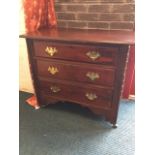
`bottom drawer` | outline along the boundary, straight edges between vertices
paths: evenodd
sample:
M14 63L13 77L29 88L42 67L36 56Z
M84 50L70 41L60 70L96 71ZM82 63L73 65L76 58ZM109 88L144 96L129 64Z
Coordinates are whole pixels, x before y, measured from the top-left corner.
M112 100L112 96L113 92L112 89L102 87L98 86L86 85L86 86L79 83L80 84L75 84L67 82L58 82L51 81L53 82L41 80L39 86L40 84L40 94L42 97L45 96L53 97L55 99L60 100L73 102L88 106L97 107L99 107L105 109L110 108Z

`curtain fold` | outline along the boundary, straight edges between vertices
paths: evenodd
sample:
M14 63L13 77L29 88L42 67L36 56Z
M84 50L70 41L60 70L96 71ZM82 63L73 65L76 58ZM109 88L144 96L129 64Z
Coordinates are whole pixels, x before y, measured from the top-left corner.
M54 0L23 0L23 4L25 19L25 27L27 32L31 32L41 28L48 28L56 26L56 19L54 7Z

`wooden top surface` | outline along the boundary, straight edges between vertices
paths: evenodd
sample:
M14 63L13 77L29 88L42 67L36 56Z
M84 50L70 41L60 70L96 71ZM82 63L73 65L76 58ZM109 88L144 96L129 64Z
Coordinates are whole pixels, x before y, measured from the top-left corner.
M39 39L44 39L58 41L67 41L72 42L89 43L98 43L123 44L134 44L134 32L130 31L120 30L100 30L88 29L84 29L60 28L52 28L48 29L41 29L34 32L28 33L19 36L22 38Z

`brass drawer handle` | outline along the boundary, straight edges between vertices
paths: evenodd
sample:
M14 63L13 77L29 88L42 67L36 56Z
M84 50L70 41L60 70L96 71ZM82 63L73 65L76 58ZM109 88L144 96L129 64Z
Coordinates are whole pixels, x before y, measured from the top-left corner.
M92 72L88 72L86 75L89 79L93 81L99 78L100 77L98 73Z
M51 66L53 67L49 66L48 68L48 72L52 74L53 75L54 75L59 72L57 68L58 67L55 67Z
M62 90L58 87L56 86L51 86L50 89L51 89L53 93L57 93L58 92Z
M54 47L49 47L47 46L45 50L45 51L48 55L52 57L54 54L58 52L56 48Z
M97 95L93 93L86 93L86 95L85 95L88 99L92 101L96 99L97 97Z
M94 61L98 58L101 57L100 53L95 51L89 51L91 52L87 52L86 55L91 59Z

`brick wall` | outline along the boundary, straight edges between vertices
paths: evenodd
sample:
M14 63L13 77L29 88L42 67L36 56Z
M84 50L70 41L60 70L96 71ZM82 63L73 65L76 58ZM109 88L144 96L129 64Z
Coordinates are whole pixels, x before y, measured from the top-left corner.
M82 28L86 29L88 28L107 29L105 30L112 29L118 29L133 30L134 28L134 0L55 0L55 9L57 18L58 26L59 27L65 27Z

